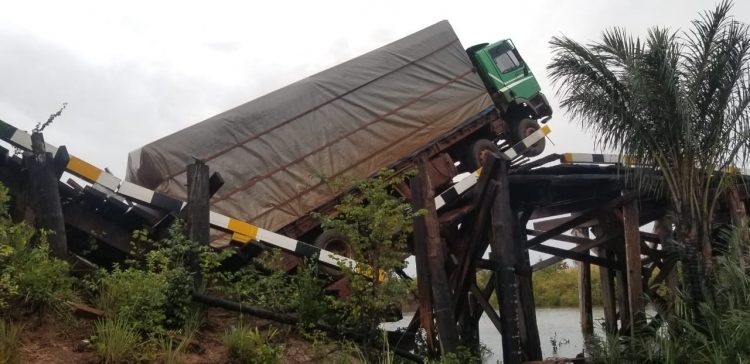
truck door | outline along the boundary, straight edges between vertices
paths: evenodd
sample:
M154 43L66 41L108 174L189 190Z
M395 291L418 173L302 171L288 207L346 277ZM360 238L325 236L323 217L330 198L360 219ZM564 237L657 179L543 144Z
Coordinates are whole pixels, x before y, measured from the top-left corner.
M539 91L539 87L533 75L523 61L510 40L505 40L492 45L488 52L493 61L497 72L497 76L505 86L497 90L506 96L509 101L517 98L528 100L536 95Z

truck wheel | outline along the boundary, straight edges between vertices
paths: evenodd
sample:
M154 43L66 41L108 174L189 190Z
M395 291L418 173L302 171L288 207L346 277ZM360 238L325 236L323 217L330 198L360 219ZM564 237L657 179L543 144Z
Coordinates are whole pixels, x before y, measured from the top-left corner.
M335 230L327 230L320 234L315 240L314 245L321 249L329 251L342 256L350 258L353 256L353 252L347 236L342 232ZM338 269L330 267L324 267L323 270L330 275L337 278L341 273Z
M516 143L521 141L536 131L540 128L539 124L535 120L529 119L522 119L516 126L515 130L514 135L516 139ZM536 156L540 154L544 151L546 143L545 139L543 138L528 148L524 155L531 157Z
M497 153L499 150L496 144L490 140L486 139L478 139L472 143L465 156L464 157L462 162L466 163L466 171L473 172L482 166L488 153L492 152Z

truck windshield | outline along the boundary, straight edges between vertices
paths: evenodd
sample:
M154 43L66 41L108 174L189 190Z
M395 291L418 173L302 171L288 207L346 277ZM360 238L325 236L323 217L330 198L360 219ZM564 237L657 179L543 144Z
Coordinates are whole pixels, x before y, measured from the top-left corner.
M491 50L491 55L494 59L499 71L504 73L522 66L512 50L502 46L495 48Z

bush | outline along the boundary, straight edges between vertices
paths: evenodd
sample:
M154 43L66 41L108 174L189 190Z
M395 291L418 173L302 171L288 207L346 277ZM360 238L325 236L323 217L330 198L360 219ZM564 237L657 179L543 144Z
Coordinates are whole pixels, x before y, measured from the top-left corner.
M298 306L294 298L297 294L297 286L293 278L281 269L281 264L283 256L280 250L270 250L254 261L254 265L248 265L234 272L226 272L222 273L223 289L226 295L232 299L250 305L264 308L278 312L294 312Z
M104 311L109 316L131 323L133 328L145 333L164 331L167 317L165 311L167 300L166 292L168 287L166 276L160 274L129 268L123 270L118 266L111 272L100 272L98 276L99 292L95 299L95 305Z
M345 299L332 302L335 317L329 322L343 332L356 334L363 338L363 352L372 361L380 360L377 347L382 339L379 326L381 322L393 317L395 312L408 297L409 283L394 276L391 272L405 267L404 259L409 255L407 251L407 239L413 228L413 219L424 211L413 212L410 205L404 200L395 196L395 187L404 182L410 174L397 175L391 170L383 170L376 177L357 183L357 193L344 195L336 208L336 214L332 216L315 215L320 219L325 230L334 230L345 234L353 252L352 258L359 263L354 268L341 262L340 267L350 283L351 295ZM379 279L382 272L387 272L386 280ZM362 271L370 274L363 275Z
M119 363L135 359L136 350L139 345L139 336L135 327L125 320L120 318L114 318L97 321L94 326L94 335L92 339L96 351L106 363Z
M20 363L20 333L22 330L22 326L14 323L3 320L0 320L0 363L7 364L13 364Z
M0 184L0 310L7 311L11 309L18 312L18 306L35 311L40 311L57 305L75 297L73 287L74 280L69 274L69 266L67 262L50 256L46 233L42 231L37 232L31 227L23 223L17 224L12 222L5 209L9 197L7 188Z
M270 329L266 335L261 334L257 328L252 330L240 324L237 328L226 333L223 339L223 343L227 347L230 359L237 363L270 364L278 363L283 353L283 347L272 342L278 331L274 329Z

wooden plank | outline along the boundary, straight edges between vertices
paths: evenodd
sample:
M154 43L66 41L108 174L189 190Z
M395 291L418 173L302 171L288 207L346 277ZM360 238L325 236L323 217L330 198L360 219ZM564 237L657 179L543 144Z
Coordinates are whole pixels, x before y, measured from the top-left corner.
M631 201L622 206L623 217L627 282L628 300L630 312L630 320L631 334L634 334L645 322L645 316L644 305L642 296L643 294L641 262L641 242L639 230L639 218L637 201Z
M522 360L519 328L519 315L516 309L518 304L518 293L514 268L517 262L514 231L517 224L517 217L513 216L510 201L508 177L507 173L508 165L507 161L501 161L498 166L493 183L497 184L497 189L491 211L491 219L492 235L490 241L491 250L490 257L496 264L496 273L497 277L496 292L500 306L501 327L503 354L503 362L507 364L519 364Z

